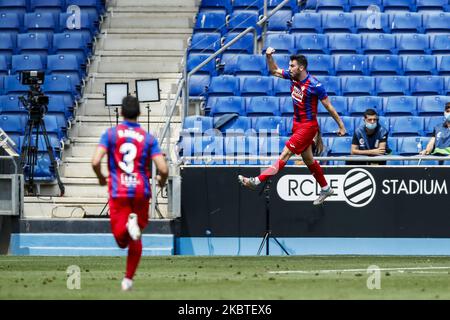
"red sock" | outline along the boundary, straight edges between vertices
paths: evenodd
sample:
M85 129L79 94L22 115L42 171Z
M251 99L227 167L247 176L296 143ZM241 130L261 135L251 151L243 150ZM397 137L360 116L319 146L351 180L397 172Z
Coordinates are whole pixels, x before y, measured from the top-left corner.
M133 279L134 276L141 257L142 251L142 242L140 238L139 240L135 241L131 240L129 243L128 250L127 262L126 271L126 278L131 279Z
M261 183L262 182L266 181L268 178L275 175L285 167L286 163L287 162L280 159L278 159L272 166L264 170L258 177Z
M317 161L314 161L314 163L310 165L307 166L311 173L322 188L326 187L328 184L324 176L322 169L320 165Z

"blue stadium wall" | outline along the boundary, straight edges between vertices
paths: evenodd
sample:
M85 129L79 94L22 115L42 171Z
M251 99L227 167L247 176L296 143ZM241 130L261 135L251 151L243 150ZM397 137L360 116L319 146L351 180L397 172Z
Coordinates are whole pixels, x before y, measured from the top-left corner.
M288 167L280 174L274 177L270 187L268 214L266 210L266 194L241 187L237 182L238 174L255 176L261 170L256 167L223 167L187 166L182 169L182 212L180 234L176 239L176 254L187 255L253 255L257 253L266 231L269 227L271 233L291 255L333 255L337 254L360 255L450 255L450 212L448 208L450 172L448 167L391 167L373 166L353 168L349 167L324 167L325 174L337 194L332 199L321 206L313 206L312 202L320 190L306 168ZM269 255L285 254L272 237L269 242ZM261 254L266 254L265 246ZM267 224L267 215L271 219Z

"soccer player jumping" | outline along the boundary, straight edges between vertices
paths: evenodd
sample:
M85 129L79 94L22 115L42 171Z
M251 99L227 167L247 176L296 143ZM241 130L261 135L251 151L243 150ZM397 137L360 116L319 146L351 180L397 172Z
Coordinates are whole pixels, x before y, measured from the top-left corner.
M321 167L318 162L314 160L313 156L312 147L313 140L318 130L317 113L319 99L337 123L339 127L337 135L342 136L346 134L346 130L344 125L338 114L330 102L325 89L319 81L308 73L307 68L308 63L306 57L302 55L294 55L290 57L289 71L279 69L272 56L276 49L270 47L266 49L266 55L267 61L271 74L277 77L291 80L291 95L293 100L294 114L292 133L291 137L287 142L278 160L270 167L265 170L257 177L252 177L248 178L241 175L238 176L238 180L242 185L253 189L258 185L277 173L284 168L287 162L294 154L301 155L304 162L316 180L322 188L319 197L314 201L314 205L322 204L326 198L332 195L333 191L328 184L325 178Z
M153 160L159 172L156 178L161 188L164 186L168 175L168 168L164 157L161 153L157 140L152 135L141 128L137 121L140 112L139 103L136 97L128 96L123 99L121 113L125 120L117 126L106 130L102 137L93 157L92 166L102 186L107 184L107 178L101 173L101 160L107 153L109 176L108 181L110 216L111 228L116 241L120 248L128 248L128 253L126 267L126 274L121 284L122 290L127 291L131 289L133 284L133 278L141 257L142 251L141 232L147 226L149 218L149 201L151 197L151 192L149 179L151 175L150 166L150 161Z

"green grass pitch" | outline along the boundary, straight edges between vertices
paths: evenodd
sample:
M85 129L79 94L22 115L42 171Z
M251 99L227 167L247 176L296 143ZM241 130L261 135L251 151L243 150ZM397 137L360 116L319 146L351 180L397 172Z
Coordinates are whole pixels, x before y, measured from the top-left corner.
M450 257L404 257L348 256L234 257L193 257L183 256L161 257L143 257L135 279L133 292L120 292L120 282L124 274L125 264L125 257L32 257L0 256L0 299L200 299L204 300L213 299L450 299ZM69 290L67 286L67 269L71 264L80 266L81 289ZM376 265L381 268L380 275L380 289L368 289L367 282L370 275L365 270L371 265ZM303 273L270 273L273 271L303 271ZM347 269L362 269L354 271Z

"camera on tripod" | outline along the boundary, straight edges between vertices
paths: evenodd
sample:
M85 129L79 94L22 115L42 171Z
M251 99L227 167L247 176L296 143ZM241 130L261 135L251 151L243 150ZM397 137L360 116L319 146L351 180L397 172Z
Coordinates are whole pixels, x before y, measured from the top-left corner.
M24 106L29 112L32 120L38 120L43 118L47 111L47 106L49 102L49 97L44 94L41 90L40 86L44 83L45 77L45 73L42 71L21 71L21 81L22 85L29 85L30 89L26 96L19 97L19 99Z

